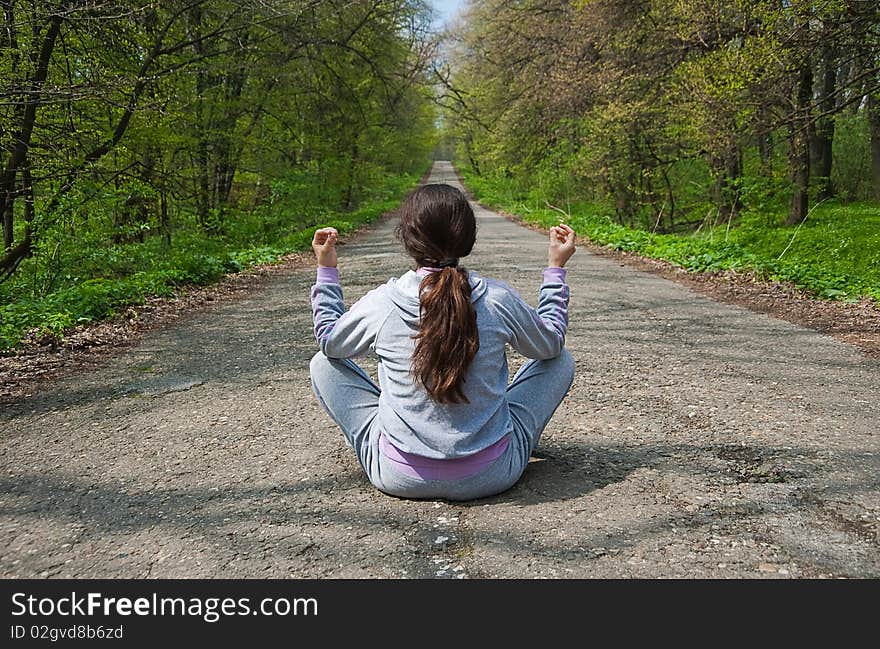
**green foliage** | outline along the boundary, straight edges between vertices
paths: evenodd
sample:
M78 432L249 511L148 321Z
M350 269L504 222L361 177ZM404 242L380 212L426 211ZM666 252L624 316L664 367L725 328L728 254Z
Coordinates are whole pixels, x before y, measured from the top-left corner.
M571 218L565 220L580 234L598 244L672 262L689 271L753 270L763 278L790 282L820 297L831 299L854 299L864 295L880 300L880 207L864 204L826 203L816 208L802 226L781 226L778 214L754 211L745 216L739 226L728 229L725 225L708 226L695 233L684 235L654 233L621 225L610 218L609 207L578 200L570 205ZM541 189L531 190L502 175L478 176L463 168L466 181L477 197L483 203L518 215L530 222L546 227L559 223L562 214L547 207Z
M43 295L26 294L18 284L19 297L10 299L10 286L6 286L6 299L0 302L0 350L12 350L26 340L50 341L63 339L65 333L78 326L114 316L128 306L142 304L149 296L172 296L183 286L211 284L225 275L257 265L276 263L286 254L309 249L315 229L332 225L344 235L394 209L408 190L417 183L418 175L397 174L376 179L376 184L364 193L371 198L353 211L330 211L323 207L310 209L310 217L303 219L300 213L287 211L291 203L279 196L273 206L264 206L256 213L241 213L235 239L230 235L223 241L192 233L171 251L164 250L159 241L151 241L152 245L134 244L110 247L102 254L98 248L90 249L63 270L63 287ZM308 196L318 200L325 188L305 185L299 182L298 187ZM295 204L304 207L302 194L296 194ZM313 221L304 228L303 221ZM70 275L75 266L77 275Z
M140 3L121 12L117 2L12 3L5 9L0 47L0 210L4 223L0 256L0 351L31 337L57 338L79 324L107 317L152 295L166 295L187 284L208 284L223 276L306 247L316 226L334 224L344 233L392 208L425 167L437 136L432 91L426 80L431 50L428 6L420 0L387 0L377 4L330 0L317 2L195 0L185 3Z
M875 64L880 54L880 16L876 3L739 1L685 2L674 0L619 2L521 0L517 2L471 1L465 20L450 49L452 76L445 98L445 141L455 145L455 160L480 174L501 175L517 184L539 187L543 198L557 206L584 201L601 204L616 223L663 234L685 232L751 212L773 213L780 221L799 222L819 196L827 197L827 174L842 201L872 200L871 140L880 136L880 117L870 120L872 95L880 82Z

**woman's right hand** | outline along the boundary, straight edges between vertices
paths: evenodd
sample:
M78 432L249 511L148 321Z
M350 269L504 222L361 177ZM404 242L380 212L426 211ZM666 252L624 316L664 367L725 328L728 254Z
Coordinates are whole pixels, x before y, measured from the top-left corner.
M331 227L327 227L316 230L313 237L312 247L316 255L318 265L326 267L337 267L337 258L336 245L338 237L338 233L336 229Z
M549 238L549 266L562 268L576 250L575 243L576 239L576 235L573 229L567 225L561 223L557 226L550 227Z

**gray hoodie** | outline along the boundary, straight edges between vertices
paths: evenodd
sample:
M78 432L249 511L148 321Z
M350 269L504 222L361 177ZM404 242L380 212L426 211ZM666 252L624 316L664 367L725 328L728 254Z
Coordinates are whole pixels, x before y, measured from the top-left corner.
M556 357L563 348L568 319L569 290L565 280L565 269L545 268L537 309L530 307L508 284L469 273L479 335L479 350L467 372L463 390L470 403L446 404L435 402L415 380L410 372L415 335L419 328L419 285L427 270L410 271L369 292L346 311L336 269L318 268L318 280L310 292L316 335L321 351L329 358L353 358L373 349L378 357L379 398L378 423L388 440L401 451L435 459L466 457L487 448L512 431L506 393L509 378L506 351L507 344L528 358L547 359Z

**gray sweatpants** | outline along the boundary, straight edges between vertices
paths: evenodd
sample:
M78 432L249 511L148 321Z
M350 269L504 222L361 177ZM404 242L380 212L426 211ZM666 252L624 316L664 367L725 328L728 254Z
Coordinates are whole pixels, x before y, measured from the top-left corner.
M376 423L380 390L365 371L351 360L328 359L321 351L313 357L310 366L312 387L320 403L341 429L372 484L381 491L398 497L455 500L470 500L503 492L513 486L523 473L544 429L573 382L575 363L570 353L564 349L558 357L548 360L530 360L521 367L508 387L507 396L513 428L510 442L505 453L487 467L472 475L458 480L424 480L400 472L379 452L379 428Z

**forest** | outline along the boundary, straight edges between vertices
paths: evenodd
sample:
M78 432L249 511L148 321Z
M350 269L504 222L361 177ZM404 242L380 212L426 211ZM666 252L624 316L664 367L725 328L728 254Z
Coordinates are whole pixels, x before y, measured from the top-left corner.
M450 30L447 63L434 73L442 89L447 149L455 149L462 173L481 201L547 226L563 218L598 243L670 260L691 270L750 269L762 277L785 279L826 298L880 298L880 3L854 0L733 0L684 2L680 0L472 0L462 20Z
M198 285L305 248L315 227L333 225L345 233L395 207L436 159L452 158L477 200L544 226L565 220L591 242L670 261L694 272L737 270L792 283L818 297L851 300L880 297L880 3L857 0L696 0L473 0L441 31L426 0L172 0L160 3L128 0L3 0L0 27L0 208L4 243L0 261L0 351L56 341L69 330L108 317L151 296L174 296L183 286Z
M253 264L271 261L306 244L315 226L331 224L345 232L393 207L427 169L435 136L435 113L425 71L433 59L429 8L419 0L170 0L164 3L121 0L3 0L0 21L0 211L3 233L0 273L0 350L27 341L51 340L74 327L106 317L151 295L171 295L183 285L206 283Z

